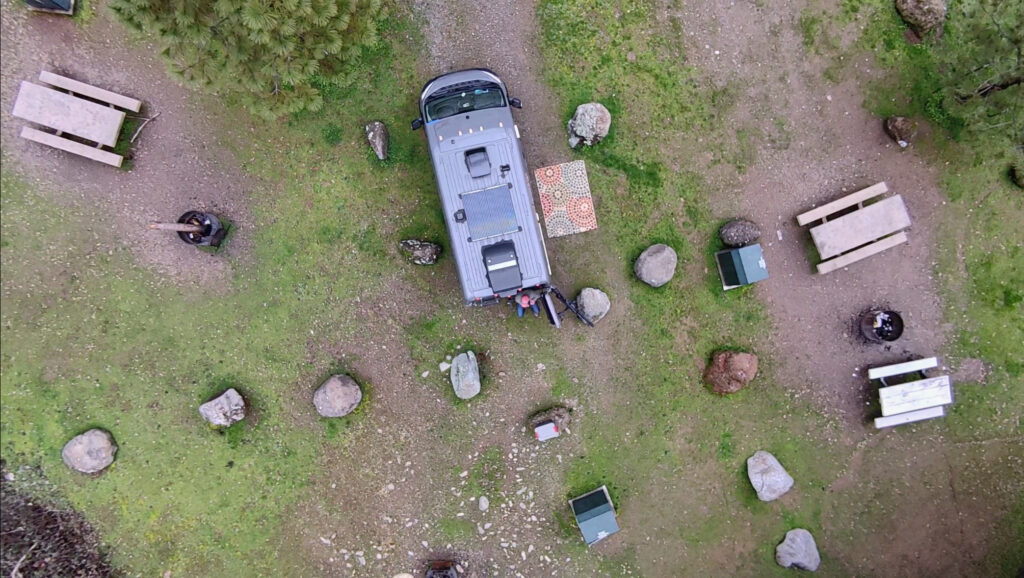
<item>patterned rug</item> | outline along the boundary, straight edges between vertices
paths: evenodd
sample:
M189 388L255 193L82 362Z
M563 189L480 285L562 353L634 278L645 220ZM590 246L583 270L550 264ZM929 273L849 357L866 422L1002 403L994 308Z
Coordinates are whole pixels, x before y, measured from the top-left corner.
M584 161L580 160L537 169L535 175L547 232L549 238L565 236L596 229L598 227Z

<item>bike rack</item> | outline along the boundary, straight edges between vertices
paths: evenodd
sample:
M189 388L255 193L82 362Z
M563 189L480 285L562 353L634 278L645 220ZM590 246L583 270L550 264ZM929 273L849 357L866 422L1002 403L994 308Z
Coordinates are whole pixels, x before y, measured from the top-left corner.
M558 328L561 328L561 317L567 311L571 311L578 318L588 326L593 327L593 323L582 314L578 309L575 302L567 300L563 294L555 286L549 286L547 291L544 295L545 308L546 308L550 322ZM566 307L560 311L556 311L551 298L552 293Z

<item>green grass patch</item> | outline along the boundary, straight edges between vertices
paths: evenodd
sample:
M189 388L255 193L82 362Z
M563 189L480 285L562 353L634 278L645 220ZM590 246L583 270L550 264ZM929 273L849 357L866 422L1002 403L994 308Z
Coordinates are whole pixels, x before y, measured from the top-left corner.
M284 127L256 125L254 133L221 135L257 179L250 206L251 252L237 261L227 250L203 259L230 259L235 272L228 291L211 293L172 283L138 266L132 253L89 225L107 218L90 208L53 204L4 162L0 253L3 293L0 375L0 450L9 467L36 466L99 530L118 568L131 575L224 575L275 576L303 574L282 553L285 518L307 495L325 449L344 439L372 404L372 385L365 380L362 408L344 419L318 421L309 399L324 372L352 370L323 344L350 341L362 326L356 298L373 299L398 273L392 260L401 227L412 221L426 230L437 230L436 197L421 133L392 130L393 160L382 164L368 152L362 132L365 122L376 118L401 128L415 115L414 96L422 82L414 69L411 45L385 43L359 66L362 81L331 94L320 114L291 118ZM61 464L60 449L70 437L96 425L111 430L120 447L115 464L97 479L73 475ZM223 431L208 427L198 414L197 405L226 386L236 386L251 405L250 417ZM405 21L395 16L391 23L401 30Z
M503 491L506 469L502 447L490 447L483 451L468 470L468 474L466 478L465 493L470 496L488 496L493 499L499 493Z

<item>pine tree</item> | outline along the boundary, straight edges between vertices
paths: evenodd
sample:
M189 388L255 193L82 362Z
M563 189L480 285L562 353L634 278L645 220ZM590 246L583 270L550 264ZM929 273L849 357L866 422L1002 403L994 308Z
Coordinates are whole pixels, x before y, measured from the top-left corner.
M111 8L129 27L155 35L172 72L191 84L207 88L240 103L256 114L270 118L303 110L318 110L324 101L315 85L323 83L344 84L349 67L364 47L373 45L378 41L376 23L381 11L380 0L113 0Z

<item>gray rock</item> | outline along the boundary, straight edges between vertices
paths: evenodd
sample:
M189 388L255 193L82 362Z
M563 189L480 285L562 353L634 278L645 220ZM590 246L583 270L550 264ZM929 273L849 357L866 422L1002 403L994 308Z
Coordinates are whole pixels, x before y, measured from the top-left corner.
M199 413L206 421L215 426L226 427L245 419L245 403L243 398L234 388L230 388L217 397L199 406Z
M467 400L472 398L479 394L481 387L481 383L479 369L476 357L472 351L468 351L460 354L455 357L451 370L451 380L456 396L461 399Z
M670 281L674 275L677 262L677 255L671 247L663 244L656 244L647 248L638 258L634 266L634 272L640 280L653 287L661 287Z
M607 314L610 309L610 301L607 295L603 291L593 288L584 288L576 298L576 305L578 309L591 323L595 323L599 321Z
M747 460L747 471L749 480L756 491L759 499L766 502L777 499L786 493L792 488L794 481L774 456L766 451L758 451Z
M489 499L485 496L481 496L478 501L478 506L480 511L484 512L488 510L489 506Z
M373 121L365 126L366 137L371 148L379 160L384 160L388 157L389 139L389 134L385 125L380 121Z
M884 128L885 132L902 148L909 146L913 138L916 134L916 126L911 120L905 117L897 116L885 119Z
M820 564L820 556L813 537L807 530L798 528L787 532L784 541L776 547L776 560L779 565L788 568L794 568L811 571L816 571Z
M568 123L567 127L569 135L569 141L570 147L574 148L581 144L589 146L596 144L606 137L610 129L611 115L607 108L600 103L592 102L578 106L573 116Z
M325 417L342 417L352 412L360 404L362 397L361 387L348 375L332 375L315 392L313 402L319 414Z
M403 251L410 262L420 265L431 265L435 264L442 251L441 246L425 241L408 239L400 241L399 246Z
M118 448L111 434L103 429L92 429L71 439L64 447L62 451L62 459L68 467L79 472L89 474L100 472L113 462Z
M720 238L725 245L729 247L742 247L751 244L758 240L761 234L761 229L754 223L746 220L738 219L729 222L722 227L719 232Z
M945 0L895 0L895 7L906 24L919 36L923 36L928 32L941 26L946 18L947 8Z
M757 376L758 364L758 359L756 355L748 353L729 351L721 351L713 354L711 361L705 369L704 376L705 381L712 387L712 391L718 394L724 395L738 392Z

